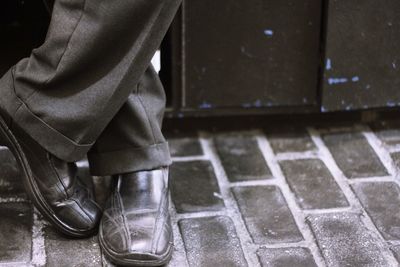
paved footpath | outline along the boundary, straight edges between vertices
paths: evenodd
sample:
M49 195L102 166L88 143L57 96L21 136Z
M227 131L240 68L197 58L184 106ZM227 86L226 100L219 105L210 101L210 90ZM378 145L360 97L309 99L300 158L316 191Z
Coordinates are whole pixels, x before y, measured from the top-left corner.
M314 128L260 129L236 132L170 134L169 139L174 161L171 171L171 211L175 236L175 251L170 266L184 267L189 266L216 267L233 266L309 267L314 266L400 266L400 123L387 122L374 125L354 125L335 128ZM55 233L52 229L31 206L23 191L18 170L8 150L2 148L0 154L0 266L112 266L102 255L96 237L82 240L68 240ZM107 178L93 177L99 202L103 202L107 195ZM80 162L81 175L89 178L86 162Z

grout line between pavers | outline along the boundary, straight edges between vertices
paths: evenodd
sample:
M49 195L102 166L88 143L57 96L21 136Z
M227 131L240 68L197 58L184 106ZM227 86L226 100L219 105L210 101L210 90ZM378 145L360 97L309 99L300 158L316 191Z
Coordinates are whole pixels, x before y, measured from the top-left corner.
M214 169L216 177L226 208L226 213L232 220L242 247L243 254L249 266L254 267L260 266L260 263L256 254L258 246L254 244L245 224L240 211L237 203L230 189L230 184L225 171L220 160L213 142L211 135L205 132L199 132L200 142L203 149L205 155L210 161Z
M209 217L220 216L229 216L227 212L225 211L200 211L202 212L185 213L181 213L183 214L178 213L175 215L178 220L178 221L184 219L192 219Z
M398 175L399 174L397 170L390 154L385 148L383 143L372 131L368 126L363 126L362 131L362 133L368 142L379 158L381 162L396 182L400 182L396 179Z
M317 245L314 240L314 237L310 228L305 222L305 215L298 206L295 199L294 193L290 189L289 185L288 185L271 146L266 136L262 132L258 132L257 137L258 145L273 175L278 181L279 188L280 188L289 208L293 215L295 221L299 229L302 234L304 239L310 250L317 265L321 267L326 265L324 260Z
M44 227L44 222L40 219L38 211L34 207L33 212L33 216L32 237L32 257L31 264L36 267L43 266L45 266L46 262L45 240L43 229Z
M278 184L278 182L276 178L272 178L274 179L262 180L253 180L247 181L233 182L229 183L229 185L231 188L236 187L244 187L263 186L273 186Z
M366 183L371 182L369 183L375 182L373 183L380 182L395 182L393 177L391 176L384 176L380 177L370 177L356 178L352 178L348 180L348 183L352 185L354 184L361 183Z
M176 157L172 157L172 161L175 162L183 162L200 161L205 161L209 160L203 155L199 155L201 156L190 156Z
M321 159L325 164L329 170L354 210L354 212L361 213L360 218L364 225L375 237L381 241L377 246L380 247L381 251L385 258L391 266L398 266L398 262L394 257L386 241L378 230L376 226L371 219L365 210L357 197L353 191L350 186L349 181L344 174L337 164L328 148L323 141L321 137L319 132L314 128L307 128L308 131L313 141L317 147L320 151Z
M259 246L259 248L273 249L288 248L309 248L308 243L307 241L299 241L301 242L285 243L287 242L282 243L268 244L258 244Z
M383 141L379 139L369 126L362 126L363 134L372 148L375 152L391 176L391 180L388 179L388 182L394 182L400 187L399 171L396 166L392 157L391 158L391 153L395 153L400 152L400 145L390 147L385 145ZM386 242L391 246L400 245L400 240L387 240Z
M289 161L293 160L312 159L318 159L319 156L317 151L306 151L302 152L291 152L277 153L275 156L276 160L279 161Z
M32 267L34 266L26 262L3 262L5 263L0 263L0 267L24 267L24 266L28 267Z
M350 206L348 207L336 208L318 209L303 209L302 211L306 216L304 217L307 217L309 215L326 214L333 213L346 212L350 212L354 211L352 207ZM351 205L350 202L349 204Z

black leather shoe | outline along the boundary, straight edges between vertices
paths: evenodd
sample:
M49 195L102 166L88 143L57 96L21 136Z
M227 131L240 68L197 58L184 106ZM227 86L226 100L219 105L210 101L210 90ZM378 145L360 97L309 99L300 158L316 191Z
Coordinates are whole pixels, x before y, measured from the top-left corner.
M130 266L159 266L165 264L170 260L173 248L173 236L170 218L168 209L169 205L168 191L168 168L162 168L157 170L136 172L127 174L117 175L113 177L114 187L112 194L104 211L104 214L100 224L99 237L100 243L104 253L108 256L111 261L119 265Z
M23 182L28 195L35 206L47 220L51 222L53 226L63 234L74 237L85 237L95 233L101 216L101 210L95 202L92 193L77 176L77 168L75 164L71 163L67 163L53 156L45 150L28 135L15 125L11 130L0 116L0 144L8 147L14 155L22 170L23 176Z

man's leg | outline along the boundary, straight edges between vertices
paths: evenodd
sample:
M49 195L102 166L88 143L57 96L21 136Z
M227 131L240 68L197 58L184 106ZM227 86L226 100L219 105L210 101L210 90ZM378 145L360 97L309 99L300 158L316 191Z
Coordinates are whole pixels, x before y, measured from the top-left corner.
M149 65L152 57L159 46L182 0L57 0L54 5L53 14L48 34L44 45L33 51L31 57L21 61L0 80L0 111L8 116L8 121L19 126L47 150L59 158L68 161L75 161L81 159L93 145L101 133L126 101Z
M48 34L44 45L33 51L30 57L21 61L0 80L0 138L3 143L11 148L25 171L25 182L27 190L35 204L49 220L65 233L77 236L83 236L96 225L99 212L91 205L85 189L81 189L75 181L74 166L66 163L81 159L91 148L101 133L124 104L147 68L154 53L160 44L182 0L56 0Z
M102 134L88 155L92 174L99 175L113 175L113 186L111 195L105 208L99 231L99 240L105 254L117 264L140 266L156 266L161 265L168 261L171 255L173 239L168 208L168 166L171 162L167 144L161 132L161 126L165 105L165 93L158 75L151 66L150 66L127 101Z
M151 64L126 102L104 131L100 136L88 154L89 162L92 175L104 176L146 170L151 170L170 165L171 161L168 145L161 131L161 127L165 108L165 94L163 86L157 73Z

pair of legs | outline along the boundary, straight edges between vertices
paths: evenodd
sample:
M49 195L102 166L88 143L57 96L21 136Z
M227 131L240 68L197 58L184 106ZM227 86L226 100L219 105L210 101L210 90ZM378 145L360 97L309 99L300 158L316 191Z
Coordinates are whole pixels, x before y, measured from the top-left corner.
M52 17L45 43L33 51L30 57L22 60L0 79L0 141L11 149L24 171L24 183L33 202L44 215L62 232L75 236L84 236L94 231L102 215L90 193L76 176L76 166L72 163L88 155L92 173L96 175L113 175L115 184L100 224L100 242L107 255L117 263L130 265L151 266L165 263L171 253L172 234L168 212L168 171L165 167L171 163L168 146L161 132L161 124L165 103L165 97L162 85L150 62L152 57L159 46L182 0L55 0L53 8Z
M1 94L0 105L10 116L12 121L20 126L42 146L58 158L68 161L76 161L82 158L88 153L94 173L99 175L146 169L170 164L168 148L160 130L165 98L162 86L150 63L152 57L159 46L169 26L181 0L131 0L127 1L115 0L102 1L88 0L57 0L54 5L52 18L45 43L33 51L30 57L21 61L0 80Z

